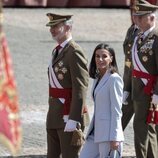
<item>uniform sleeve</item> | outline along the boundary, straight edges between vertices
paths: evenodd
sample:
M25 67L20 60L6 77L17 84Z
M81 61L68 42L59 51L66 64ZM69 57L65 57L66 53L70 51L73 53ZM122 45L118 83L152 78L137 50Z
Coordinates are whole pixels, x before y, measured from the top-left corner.
M131 32L131 28L132 26L127 30L126 35L123 43L123 47L124 55L126 52L126 44L128 44L129 36Z
M70 119L77 121L80 121L81 117L82 110L82 106L85 104L86 96L88 85L88 78L89 78L87 66L87 59L86 59L81 51L73 51L71 57L69 64L70 62L69 68L70 66L70 71L72 83L72 99L70 111L69 118Z
M134 25L130 25L132 26L128 29L125 42L124 43L124 52L125 56L124 67L123 79L124 83L124 91L132 92L131 91L131 82L132 74L131 76L132 72L131 74L132 70L131 72L132 60L132 51L131 51L134 41L134 40L138 33L138 29L136 29Z
M123 90L131 93L132 85L132 66L129 68L128 69L124 75L125 76L124 79L124 86Z

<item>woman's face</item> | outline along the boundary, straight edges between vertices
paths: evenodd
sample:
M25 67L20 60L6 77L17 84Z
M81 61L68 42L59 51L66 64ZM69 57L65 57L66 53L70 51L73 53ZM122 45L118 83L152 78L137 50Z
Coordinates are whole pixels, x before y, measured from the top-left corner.
M95 58L96 66L99 71L103 71L106 72L106 71L109 67L110 63L111 65L112 59L112 55L111 57L110 52L105 49L98 49L95 53Z

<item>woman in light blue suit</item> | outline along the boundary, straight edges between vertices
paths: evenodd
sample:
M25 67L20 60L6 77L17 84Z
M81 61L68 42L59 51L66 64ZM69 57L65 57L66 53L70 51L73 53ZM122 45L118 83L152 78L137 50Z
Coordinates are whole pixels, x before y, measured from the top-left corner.
M90 77L94 79L94 82L92 90L92 95L94 102L94 113L89 129L87 133L86 140L85 144L84 144L80 154L80 158L104 158L108 157L109 151L112 150L118 150L122 155L122 143L124 139L122 127L121 122L122 113L121 109L122 105L123 89L123 83L122 79L118 73L118 70L114 50L106 44L99 44L95 49L91 60L90 67L89 71Z

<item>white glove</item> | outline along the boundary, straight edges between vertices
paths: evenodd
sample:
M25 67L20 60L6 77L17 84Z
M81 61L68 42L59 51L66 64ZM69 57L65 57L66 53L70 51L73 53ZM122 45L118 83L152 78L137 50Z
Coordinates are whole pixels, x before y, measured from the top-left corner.
M124 105L128 105L127 99L130 93L128 91L124 91L123 94L123 100L122 102Z
M64 115L63 118L64 122L66 123L68 121L69 115Z
M76 130L77 122L77 121L72 120L68 120L65 126L64 132L71 132Z
M153 94L151 103L154 104L156 104L157 106L158 102L158 95Z

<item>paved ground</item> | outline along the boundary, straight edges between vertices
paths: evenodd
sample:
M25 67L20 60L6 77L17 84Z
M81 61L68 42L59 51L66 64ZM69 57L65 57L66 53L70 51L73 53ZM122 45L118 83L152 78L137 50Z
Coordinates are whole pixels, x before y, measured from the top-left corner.
M47 81L47 67L52 49L55 45L49 33L49 29L45 27L48 18L44 15L48 12L53 12L67 14L74 14L73 38L86 50L89 61L96 45L101 42L105 42L111 45L115 49L118 63L121 75L123 72L123 63L124 59L122 47L122 42L124 39L127 28L130 26L130 20L129 11L126 9L58 9L51 8L47 9L8 9L4 8L4 28L6 33L10 48L14 66L15 75L17 82L19 92L20 106L21 113L20 113L23 129L23 139L22 150L19 156L28 155L45 155L46 153L46 141L45 120L48 107L47 102L48 91L47 90L48 86ZM135 156L133 145L133 136L132 121L125 131L124 156ZM92 115L93 105L90 95L90 90L92 81L90 81L89 92L88 91L87 104L88 104ZM9 153L0 145L0 157L9 156ZM33 156L25 156L28 158Z

